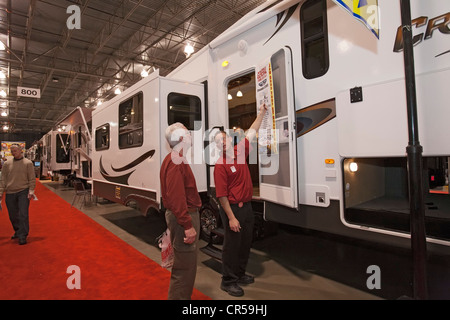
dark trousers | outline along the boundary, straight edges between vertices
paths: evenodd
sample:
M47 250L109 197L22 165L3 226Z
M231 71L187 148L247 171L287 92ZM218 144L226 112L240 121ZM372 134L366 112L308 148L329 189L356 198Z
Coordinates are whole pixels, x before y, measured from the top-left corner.
M193 291L197 269L197 264L198 242L200 230L200 221L198 212L189 213L191 216L193 226L197 233L197 237L193 244L188 244L184 243L184 239L185 235L183 227L177 223L176 217L170 210L166 210L165 216L168 228L169 228L171 241L174 251L174 260L171 273L168 296L168 300L190 300Z
M239 278L245 275L245 273L249 257L253 238L254 215L251 202L246 202L240 209L238 204L230 204L232 210L241 227L240 232L235 232L230 229L229 225L229 221L225 212L221 207L220 212L221 218L225 229L223 249L222 250L222 283L226 285L236 283Z
M20 239L24 239L28 236L29 230L29 206L30 201L28 197L29 188L24 190L17 193L6 194L5 198L5 202L8 210L10 220L12 224L13 228L15 232L15 236Z

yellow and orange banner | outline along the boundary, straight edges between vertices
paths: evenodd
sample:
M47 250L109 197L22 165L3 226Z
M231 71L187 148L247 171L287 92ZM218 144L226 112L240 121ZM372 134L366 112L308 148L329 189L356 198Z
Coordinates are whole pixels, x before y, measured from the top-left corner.
M278 153L275 116L275 105L273 85L272 67L269 59L263 62L257 67L256 74L256 83L257 113L259 113L262 105L265 104L268 108L269 112L266 113L262 121L258 137L259 145L261 146L260 153L270 152L272 154Z
M23 152L25 152L26 148L26 143L22 141L18 142L12 141L2 141L1 144L1 155L4 157L11 157L12 155L10 151L10 148L12 144L19 144Z

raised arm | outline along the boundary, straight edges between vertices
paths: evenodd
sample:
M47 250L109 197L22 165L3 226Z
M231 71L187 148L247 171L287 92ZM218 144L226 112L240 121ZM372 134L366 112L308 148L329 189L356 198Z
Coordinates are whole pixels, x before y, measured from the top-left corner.
M265 114L268 109L268 107L264 104L260 107L260 111L255 120L252 124L248 131L247 130L246 136L247 140L251 143L255 137L257 133L260 128L261 124Z

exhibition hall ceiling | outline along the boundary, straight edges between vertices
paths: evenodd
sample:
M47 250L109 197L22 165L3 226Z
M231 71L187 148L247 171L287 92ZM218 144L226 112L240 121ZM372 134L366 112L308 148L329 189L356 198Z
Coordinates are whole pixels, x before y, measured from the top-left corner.
M108 100L140 80L145 72L150 73L157 68L164 77L188 58L184 48L189 44L197 52L247 13L262 4L265 0L195 0L172 0L166 1L148 0L0 0L0 132L27 133L47 133L78 106L93 108L103 101Z

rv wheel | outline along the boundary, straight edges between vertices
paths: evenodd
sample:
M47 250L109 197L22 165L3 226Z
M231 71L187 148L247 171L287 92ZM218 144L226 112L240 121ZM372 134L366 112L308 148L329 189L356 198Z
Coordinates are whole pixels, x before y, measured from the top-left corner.
M217 243L221 240L218 236L211 232L213 230L219 228L220 221L220 217L218 212L209 206L204 206L200 211L200 238L207 242Z

